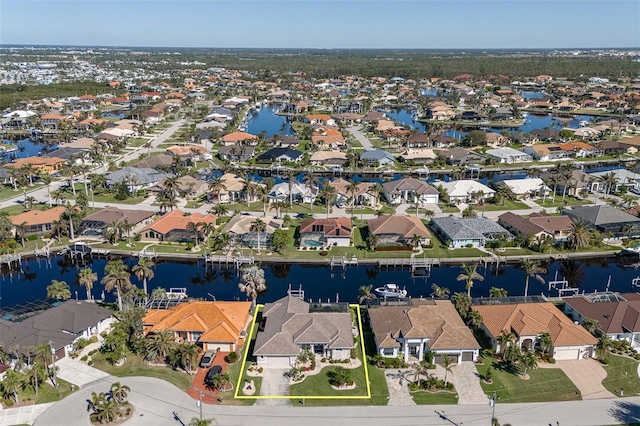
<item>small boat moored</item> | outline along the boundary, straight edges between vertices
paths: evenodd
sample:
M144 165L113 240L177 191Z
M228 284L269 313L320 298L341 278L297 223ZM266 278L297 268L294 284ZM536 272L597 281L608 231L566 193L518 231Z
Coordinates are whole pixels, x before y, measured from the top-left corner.
M381 297L390 298L404 298L408 295L406 289L400 289L396 284L390 283L386 283L383 287L379 287L374 290L377 295Z

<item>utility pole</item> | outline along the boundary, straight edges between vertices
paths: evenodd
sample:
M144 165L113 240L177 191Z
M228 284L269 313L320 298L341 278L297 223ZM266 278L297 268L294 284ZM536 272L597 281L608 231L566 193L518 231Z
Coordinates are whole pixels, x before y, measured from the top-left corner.
M494 397L490 398L490 405L492 408L491 426L493 426L495 421L495 406L497 397L496 396L496 391L493 392L493 396Z
M56 375L55 358L55 350L52 341L49 341L50 347L51 348L52 360L53 375L54 383L54 387L58 387L57 379Z
M199 394L199 399L197 400L197 404L199 408L199 413L200 418L201 422L203 418L202 409L202 403L203 391L200 391Z

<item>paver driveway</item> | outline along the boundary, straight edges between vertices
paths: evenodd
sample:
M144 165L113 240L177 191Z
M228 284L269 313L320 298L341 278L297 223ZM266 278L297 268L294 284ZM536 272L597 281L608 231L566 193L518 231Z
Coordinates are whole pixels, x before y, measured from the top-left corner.
M415 380L414 374L411 369L386 369L384 371L389 393L388 405L397 406L416 405L409 391L408 386L408 382Z
M289 395L290 387L289 379L283 375L290 369L266 368L263 375L260 393L261 396L284 396ZM274 406L291 405L290 399L258 399L255 405L268 406Z
M584 359L582 360L562 360L558 361L554 364L540 363L539 368L559 368L563 370L568 377L575 385L581 393L582 399L591 399L612 398L616 397L602 385L602 381L606 378L607 374L599 362L593 359Z
M479 374L473 362L463 362L459 364L451 366L451 371L447 375L447 380L453 383L458 393L458 404L487 404L488 398L484 392L480 384ZM444 379L445 375L445 369L440 365L436 363L436 370L431 370L439 379Z

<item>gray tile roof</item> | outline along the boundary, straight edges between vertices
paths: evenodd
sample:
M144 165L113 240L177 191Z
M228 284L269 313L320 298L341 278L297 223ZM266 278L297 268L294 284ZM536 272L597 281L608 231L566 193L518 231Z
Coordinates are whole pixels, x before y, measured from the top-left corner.
M384 159L388 159L392 161L395 159L392 154L386 151L378 150L368 150L363 152L360 156L361 160L372 161L379 161Z
M481 217L469 218L461 218L449 216L447 217L433 218L433 223L444 232L447 238L451 240L484 239L493 239L496 234L504 234L511 235L506 229L489 219Z
M173 176L173 175L150 168L144 168L126 167L122 169L106 175L108 184L110 185L121 182L126 182L129 176L136 176L136 184L146 184L159 182L161 180Z
M599 225L625 223L635 223L640 222L640 218L631 215L625 212L608 205L600 205L596 206L576 206L571 209L567 209L563 210L563 214L565 214L572 218L580 218L594 225Z
M265 329L257 333L254 355L299 355L301 344L326 344L330 348L353 348L353 339L351 317L350 313L328 312L309 313L309 304L291 296L287 296L275 302L265 304L263 315L266 320Z
M30 346L38 346L52 341L57 350L72 343L83 330L96 325L101 321L110 317L112 312L93 303L74 300L68 300L56 306L32 316L20 322L0 321L0 342L7 348L18 347L19 352Z
M414 192L418 194L439 194L438 190L431 186L427 182L423 181L410 177L398 180L386 182L382 184L383 188L390 194L399 194L406 191Z

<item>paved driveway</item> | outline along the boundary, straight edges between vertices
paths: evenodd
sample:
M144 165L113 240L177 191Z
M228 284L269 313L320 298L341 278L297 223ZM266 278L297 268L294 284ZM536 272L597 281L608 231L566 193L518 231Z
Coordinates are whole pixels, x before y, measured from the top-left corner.
M358 140L365 150L375 150L376 148L375 147L367 137L361 132L359 127L357 126L353 126L346 129L349 132Z
M68 357L66 357L56 362L56 365L59 369L56 376L80 387L83 387L90 383L103 379L112 379L116 381L114 377L109 375L109 374L75 359Z
M384 372L389 392L389 396L388 405L395 406L399 406L416 405L408 389L408 383L415 380L415 373L410 369L386 369Z
M266 368L263 375L260 393L261 396L284 396L289 395L290 389L289 379L283 375L290 369ZM290 406L291 404L290 399L258 399L255 405L264 406Z
M591 359L585 359L581 360L562 360L558 361L554 364L540 363L539 368L561 368L564 372L580 391L583 399L591 399L612 398L616 397L603 386L602 381L606 378L607 373L597 360Z
M479 374L473 362L461 362L463 363L451 366L451 370L447 375L447 380L453 383L458 393L458 404L464 405L467 404L488 404L488 398L482 389L479 379ZM444 379L445 371L441 365L437 364L434 374L440 379ZM435 370L429 370L431 373Z

